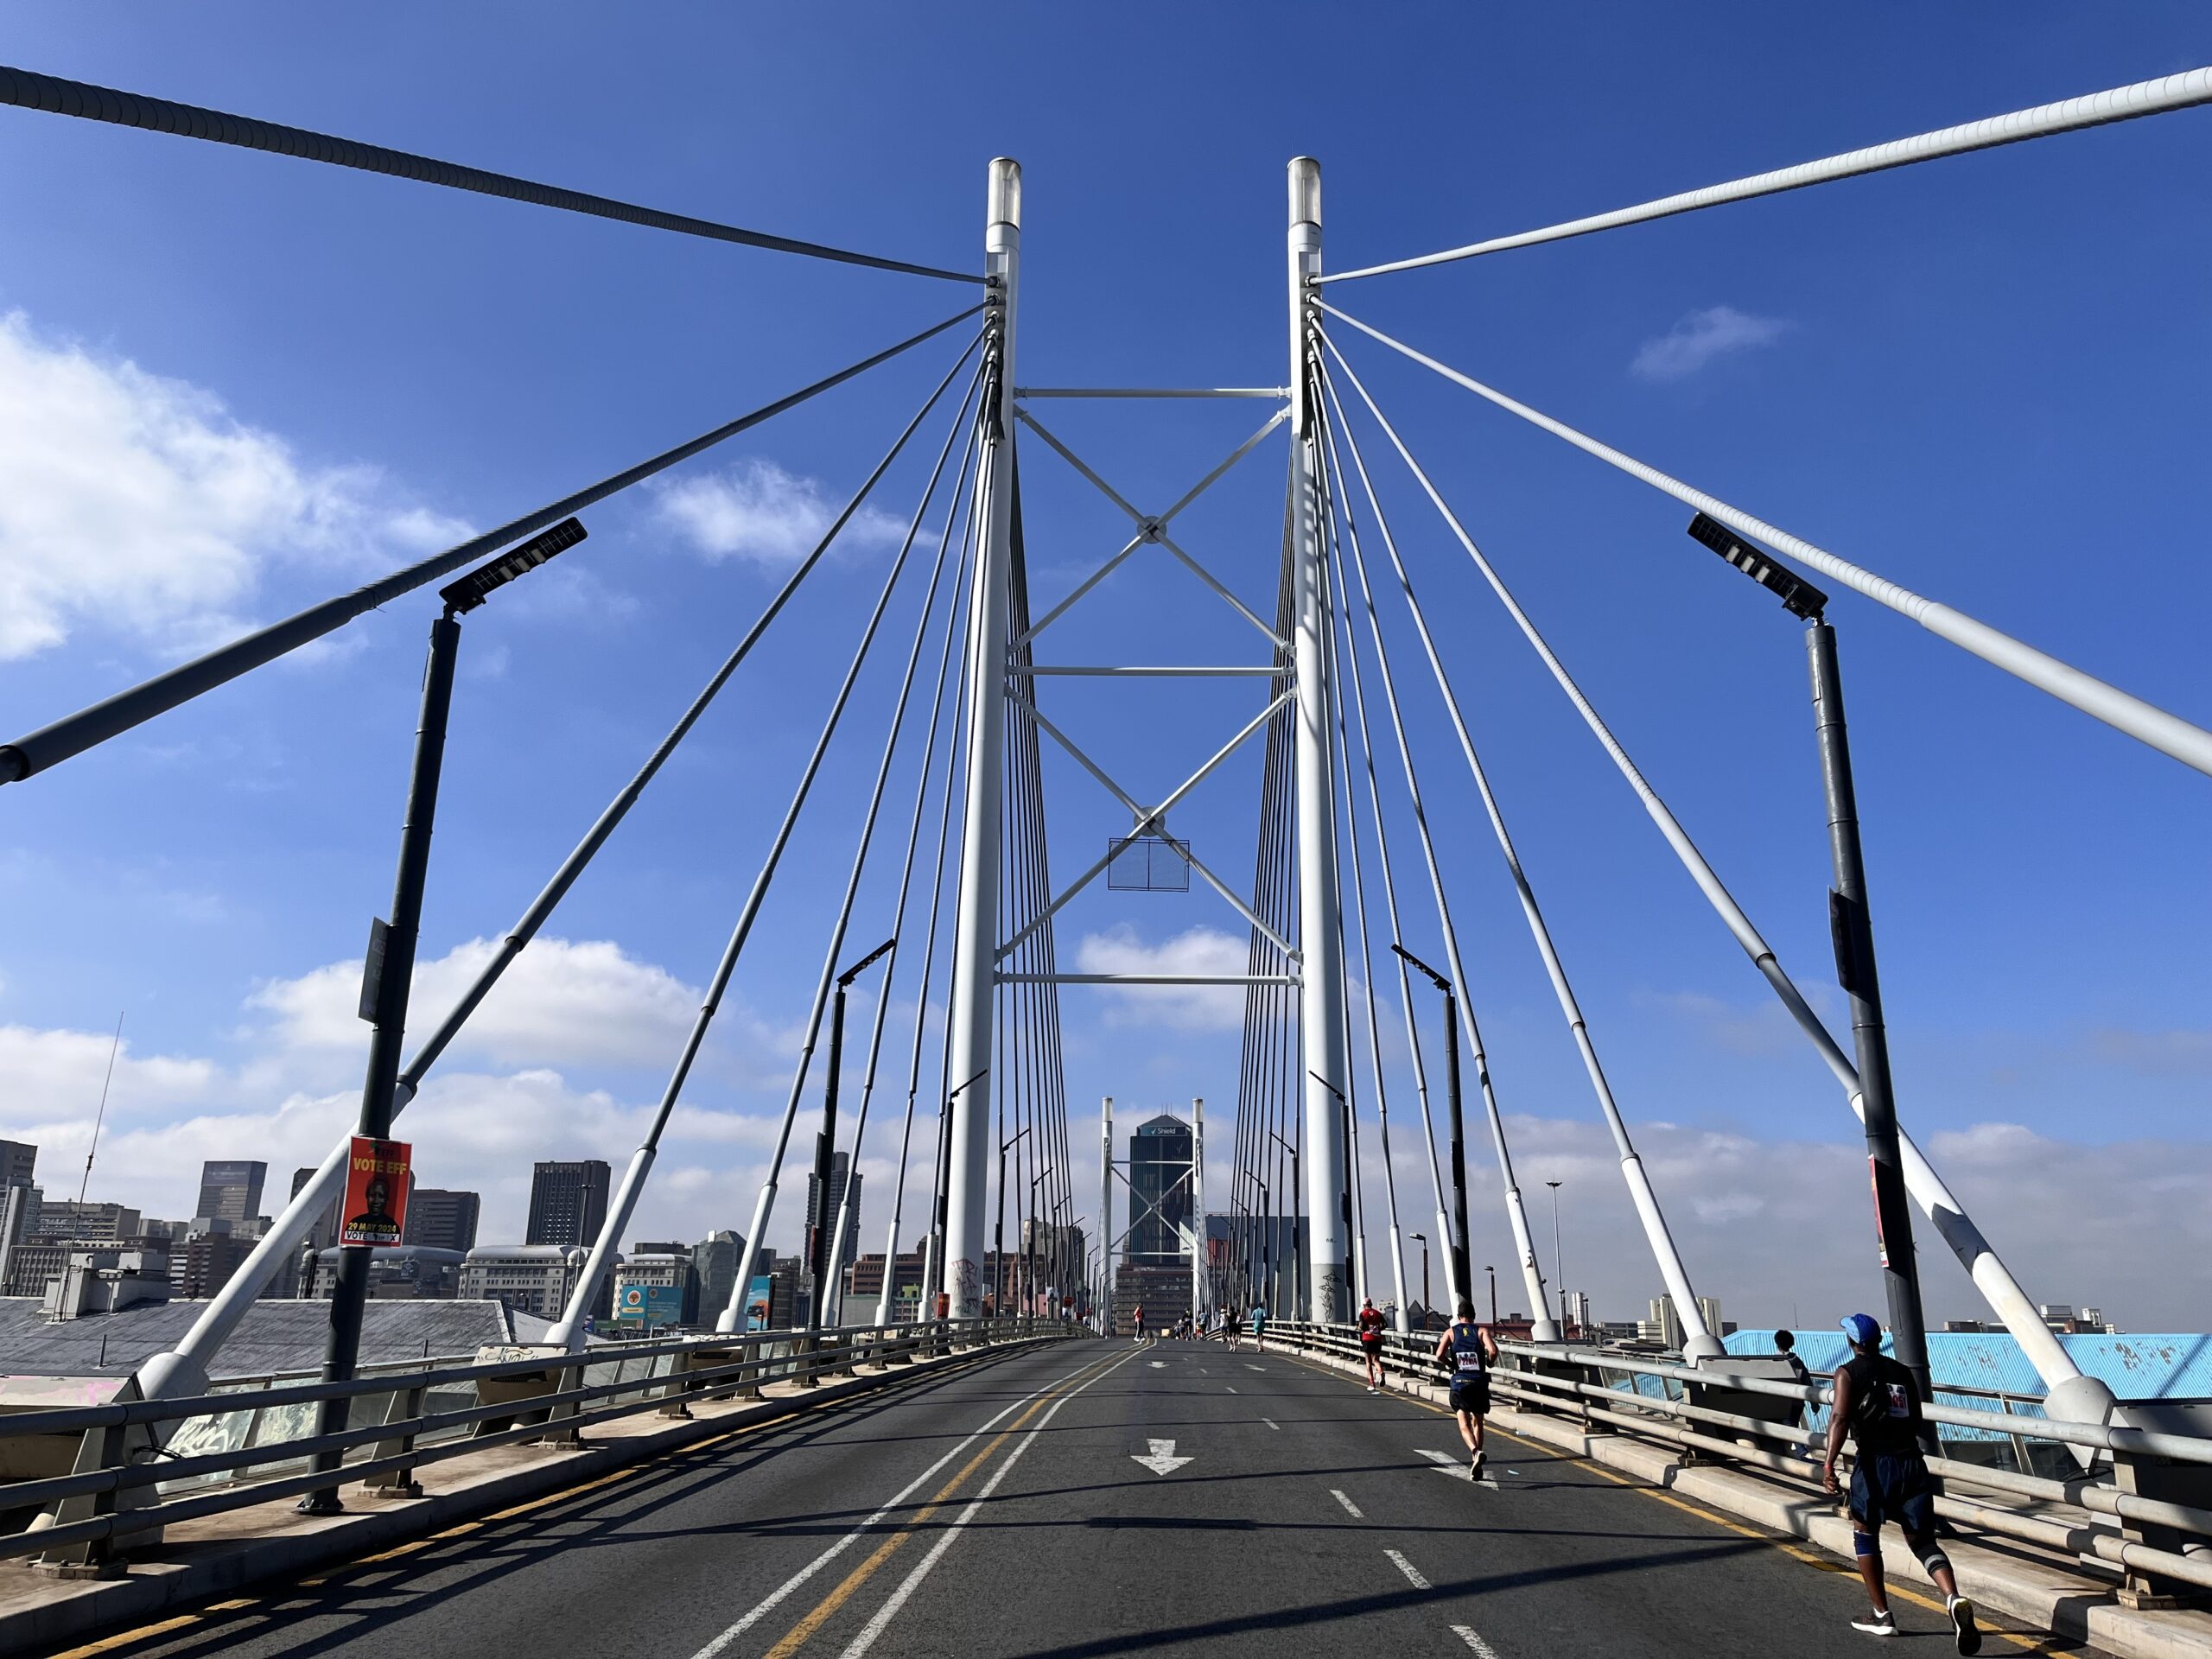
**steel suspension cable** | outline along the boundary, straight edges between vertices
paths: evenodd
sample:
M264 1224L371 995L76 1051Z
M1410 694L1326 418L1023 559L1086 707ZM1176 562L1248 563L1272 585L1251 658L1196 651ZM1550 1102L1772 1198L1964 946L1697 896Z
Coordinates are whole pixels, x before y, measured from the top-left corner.
M1858 1072L1714 870L1581 691L1465 529L1325 332L1322 341L1452 531L1628 784L1700 890L1845 1090L1854 1116L1864 1116ZM1900 1147L1909 1192L1941 1234L2048 1384L2055 1386L2081 1374L2004 1263L1901 1125Z
M1708 1331L1688 1274L1604 1070L1551 933L1516 849L1496 797L1395 540L1384 538L1399 588L1497 842L1530 932L1615 1145L1621 1171L1663 1281L1690 1344L1719 1352L1719 1333ZM1347 423L1325 360L1316 356L1316 370L1371 507L1380 519L1380 508L1356 433Z
M744 1308L744 1292L772 1214L781 1167L807 1077L891 772L925 638L925 626L916 630L871 789L839 909L828 941L807 1019L805 1033L771 1158L743 1249L731 1300L716 1322L719 1332L734 1331ZM986 356L977 384L982 389L977 418L988 405L996 365L995 356ZM943 544L931 578L931 594L944 564ZM923 613L925 625L930 604L925 597Z
M983 309L979 304L837 372L594 484L355 590L314 606L0 747L0 785L50 767L338 629L357 617L728 440L944 332Z
M1397 899L1387 821L1382 809L1371 733L1365 702L1357 632L1352 622L1349 588L1344 576L1339 540L1333 564L1335 583L1340 597L1351 669L1350 682L1360 738L1370 815L1376 827L1378 857L1392 944L1402 947L1404 938ZM1471 1288L1458 1286L1456 1262L1449 1248L1452 1236L1432 1104L1406 961L1394 953L1407 1039L1421 1114L1424 1142L1433 1183L1435 1234L1446 1261L1447 1300L1454 1305L1460 1295L1471 1295ZM1340 488L1332 496L1346 520L1348 535L1357 537L1351 504ZM1338 468L1325 409L1321 431L1332 468ZM1370 626L1376 626L1370 606Z
M1380 627L1360 540L1355 528L1347 534L1353 569L1358 578L1380 677L1389 712L1424 856L1452 977L1459 988L1458 1006L1489 1123L1510 1224L1526 1287L1535 1305L1538 1332L1550 1322L1544 1286L1495 1093L1485 1049L1473 1007L1472 985L1465 969L1395 688L1385 640ZM1376 532L1388 543L1393 539L1388 521L1377 512ZM1454 1288L1454 1301L1463 1295L1471 1300L1471 1287Z
M1927 161L2212 102L2212 68L2199 68L1980 120L1774 170L1537 229L1426 255L1319 276L1321 284L1476 257L1486 254L1549 242Z
M1410 1328L1402 1241L1400 1231L1388 1111L1388 1088L1382 1054L1355 787L1344 701L1340 693L1336 708L1337 745L1342 777L1349 860L1351 868L1354 928L1358 938L1371 1075L1374 1080L1380 1151L1385 1187L1388 1230L1397 1332L1403 1336ZM1329 554L1333 617L1330 637L1332 658L1337 653L1339 626L1344 635L1355 701L1362 696L1357 680L1356 640L1343 576L1341 548L1337 533L1336 490L1329 489L1330 509L1322 518ZM1372 791L1374 781L1372 754L1368 752L1363 707L1360 710L1363 764ZM1332 669L1332 684L1342 685L1341 669ZM1331 484L1338 484L1332 458Z
M982 276L905 262L698 219L302 129L11 67L0 67L0 105L218 143L702 238L831 261L952 281L982 283Z
M392 1109L395 1116L416 1097L425 1077L512 963L526 948L664 764L817 564L976 346L972 341L880 464L847 502L815 547L792 572L747 633L630 781L613 799L504 938L500 946L398 1075ZM173 1350L156 1356L141 1368L140 1387L149 1398L176 1380L193 1388L263 1289L286 1264L315 1222L339 1197L351 1136L341 1138Z
M2212 733L1955 609L1891 582L1642 462L1325 304L1322 309L1453 383L1754 539L1766 543L2042 691L2202 772L2212 775Z
M546 1334L548 1343L576 1344L582 1339L582 1325L658 1156L658 1144L717 1013L771 885L906 564L973 397L983 381L985 364L980 364L964 394L810 758L743 906L648 1128L608 1206L584 1269L560 1321ZM905 709L946 556L943 541L933 562L901 688L892 736ZM871 490L966 362L965 353L867 481ZM749 1284L749 1259L741 1261L737 1285Z
M849 1230L858 1231L854 1192L874 1089L885 1026L900 957L907 904L952 652L963 606L962 575L965 570L970 545L963 539L954 576L923 754L919 764L907 839L903 856L891 929L892 942L873 1013L862 1087L848 1164L848 1179L837 1201L836 1230L830 1234L832 1262L840 1263ZM949 504L938 558L944 559L965 491L978 425L968 422L968 440L956 476L954 496ZM817 1288L820 1325L833 1326L833 1289L842 1266ZM893 1283L896 1248L886 1255L884 1284L887 1294ZM910 1093L907 1126L910 1132L912 1097ZM901 1177L906 1144L902 1137ZM888 1322L880 1313L879 1324Z

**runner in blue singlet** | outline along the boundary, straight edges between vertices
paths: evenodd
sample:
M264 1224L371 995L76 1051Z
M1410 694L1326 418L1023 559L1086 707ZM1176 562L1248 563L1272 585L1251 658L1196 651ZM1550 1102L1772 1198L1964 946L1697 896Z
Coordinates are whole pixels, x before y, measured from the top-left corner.
M1488 1369L1498 1358L1497 1344L1488 1328L1477 1323L1471 1302L1463 1297L1457 1303L1457 1320L1440 1337L1433 1358L1452 1364L1449 1400L1471 1454L1470 1479L1479 1478L1484 1459L1484 1420L1490 1406Z

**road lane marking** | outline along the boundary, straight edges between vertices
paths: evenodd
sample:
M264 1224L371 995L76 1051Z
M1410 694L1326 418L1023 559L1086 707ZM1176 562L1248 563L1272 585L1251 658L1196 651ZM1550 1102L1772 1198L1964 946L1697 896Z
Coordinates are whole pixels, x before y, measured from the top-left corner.
M1458 1457L1432 1449L1418 1448L1419 1454L1432 1460L1433 1471L1465 1481L1472 1479L1468 1465Z
M1270 1418L1262 1416L1260 1420L1273 1430L1280 1431L1281 1426Z
M1364 1520L1363 1514L1342 1490L1331 1489L1331 1494L1351 1516L1357 1520Z
M1065 1404L1100 1379L1122 1362L1116 1361L1057 1398L1043 1417L998 1465L982 1489L916 1566L875 1615L842 1652L840 1659L862 1659L918 1588L1007 1475Z
M1147 1440L1149 1455L1131 1454L1132 1459L1150 1469L1157 1475L1165 1475L1194 1460L1192 1456L1178 1456L1175 1452L1177 1442L1173 1440L1152 1439Z
M1401 1553L1394 1549L1386 1548L1383 1553L1394 1562L1414 1589L1423 1591L1432 1589L1431 1582Z
M1094 1361L1046 1385L1035 1395L1014 1401L964 1438L850 1531L807 1564L694 1656L692 1659L713 1659L825 1567L904 1503L916 1491L1002 1421L1027 1403L1033 1405L1097 1363Z
M1232 1385L1224 1385L1226 1391L1235 1394L1240 1392Z
M1470 1649L1482 1659L1499 1659L1499 1655L1474 1630L1466 1625L1454 1624L1449 1628L1464 1641Z
M1595 1459L1535 1440L1492 1423L1489 1431L1516 1442L1555 1460L1584 1468L1611 1483L1771 1547L1824 1573L1852 1576L1853 1569L1795 1543L1739 1523L1719 1513L1686 1501L1631 1478L1615 1473ZM2062 1636L2016 1632L1989 1624L1984 1605L1976 1605L1983 1630L2026 1652L2056 1654L2088 1652ZM1888 1587L1890 1594L1935 1612L1948 1613L1942 1601L1892 1580ZM1397 1396L1413 1405L1441 1416L1454 1415L1448 1409L1408 1392ZM1350 1382L1350 1376L1333 1368L1306 1360L1308 1368Z
M1265 1370L1264 1367L1246 1363L1245 1369L1252 1371L1264 1374Z

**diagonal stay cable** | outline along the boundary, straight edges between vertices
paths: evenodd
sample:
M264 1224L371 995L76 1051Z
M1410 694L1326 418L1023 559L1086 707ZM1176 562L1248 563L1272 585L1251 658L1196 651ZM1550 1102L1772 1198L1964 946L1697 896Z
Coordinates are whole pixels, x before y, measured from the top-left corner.
M859 1169L892 994L902 952L900 948L931 772L956 639L960 637L965 573L971 543L963 536L960 558L956 563L923 751L919 763L890 932L892 943L875 999L861 1095L848 1164L849 1173ZM849 1173L838 1201L836 1229L830 1233L833 1262L841 1262L844 1239L856 1233L855 1180ZM832 1299L836 1275L833 1274L819 1290L822 1325L833 1325ZM978 427L969 424L968 443L955 477L965 486ZM948 546L953 532L956 512L949 510L944 533ZM891 1284L895 1247L886 1257L886 1286ZM912 1095L910 1091L906 1123L910 1136ZM950 507L957 509L960 489Z
M1384 639L1380 627L1361 543L1356 532L1348 537L1351 567L1359 582L1379 677L1385 695L1430 883L1451 976L1459 987L1458 1007L1490 1128L1507 1209L1526 1287L1540 1321L1546 1319L1547 1297L1494 1089L1483 1036L1473 1008L1472 983L1465 970L1446 896L1428 817L1426 811ZM1388 521L1376 512L1376 533L1389 543L1393 538ZM1471 1286L1456 1286L1454 1297L1471 1296Z
M982 283L982 276L902 261L734 226L305 130L0 65L0 104L252 149L742 245L939 279Z
M1332 340L1323 334L1323 343L1449 528L1635 793L1700 892L1843 1087L1853 1113L1864 1116L1858 1072L1705 857L1591 704L1451 510ZM2024 1346L2045 1381L2079 1372L2061 1345L2036 1333L2045 1330L2018 1282L1902 1125L1900 1144L1907 1184L1912 1198L1936 1226L1974 1282Z
M588 486L355 590L314 606L0 747L0 785L43 771L342 626L357 617L723 442L938 335L983 309L980 304L773 402Z
M1321 276L1317 282L1329 283L1451 262L1570 238L1918 162L2172 111L2212 101L2212 67L2202 67L1872 146L1544 227L1425 255Z
M1664 1283L1689 1339L1719 1338L1706 1328L1700 1306L1639 1154L1636 1150L1548 926L1542 914L1440 658L1433 637L1394 537L1384 541L1406 606L1507 868L1529 931L1616 1147L1620 1168ZM1332 430L1342 429L1348 450L1378 520L1380 510L1357 437L1344 416L1325 361L1317 356L1314 362L1332 414Z
M560 902L646 786L849 520L976 348L972 340L876 468L847 504L732 654L629 784L617 795L510 931L492 959L462 994L400 1074L393 1101L395 1116L413 1100L429 1070ZM339 1198L351 1138L342 1136L173 1351L155 1357L140 1373L149 1398L173 1372L190 1381L219 1350L257 1295L283 1267L319 1216Z
M918 628L889 722L836 917L831 927L809 1012L804 1033L770 1160L744 1244L730 1301L717 1321L718 1331L734 1330L744 1307L747 1288L772 1215L782 1165L807 1078L890 776L925 638L925 626ZM995 348L985 362L977 418L987 422L997 392L997 376L1001 372ZM957 606L948 615L948 626L958 612Z
M2212 775L2212 733L1943 603L1925 597L1704 493L1528 406L1325 304L1323 310L1456 384L1734 529L1821 571L2001 670L2200 772Z

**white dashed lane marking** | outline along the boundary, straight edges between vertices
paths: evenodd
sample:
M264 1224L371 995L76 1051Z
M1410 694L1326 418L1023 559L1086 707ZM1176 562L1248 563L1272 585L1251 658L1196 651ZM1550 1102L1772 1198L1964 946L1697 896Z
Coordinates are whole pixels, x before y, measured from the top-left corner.
M1353 1519L1363 1520L1363 1513L1342 1490L1331 1489L1331 1494Z
M1386 1548L1383 1553L1393 1561L1414 1589L1426 1591L1432 1587L1429 1580L1399 1551Z
M1499 1659L1497 1653L1483 1637L1469 1626L1455 1624L1450 1628L1479 1659Z

